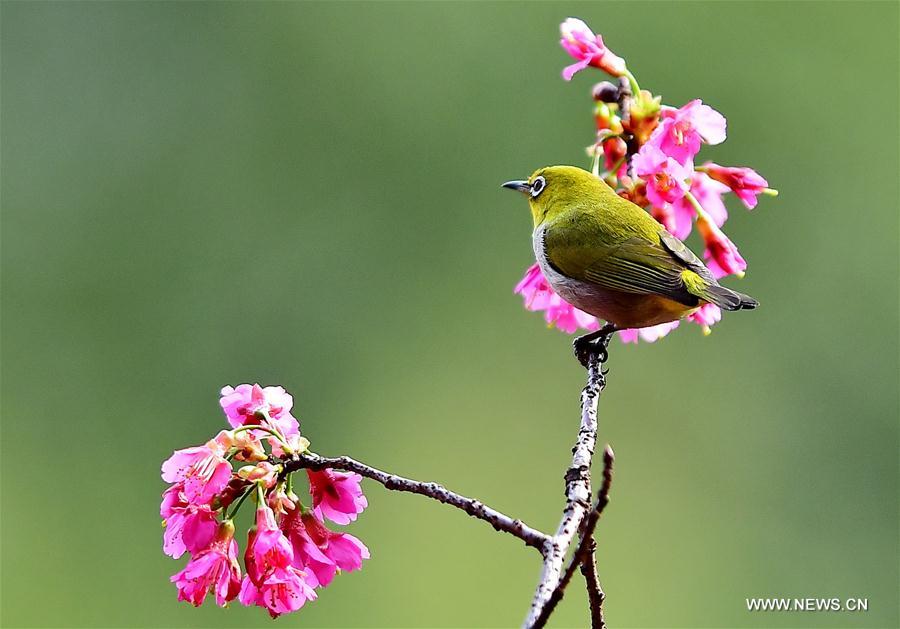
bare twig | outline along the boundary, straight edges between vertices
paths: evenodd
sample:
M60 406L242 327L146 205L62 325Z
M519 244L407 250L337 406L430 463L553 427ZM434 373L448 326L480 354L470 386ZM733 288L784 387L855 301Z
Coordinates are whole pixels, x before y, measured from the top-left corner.
M483 504L479 501L450 491L438 483L417 481L388 473L364 464L346 456L330 458L308 453L282 461L285 474L302 469L320 470L325 469L334 469L354 472L382 484L386 489L422 495L462 510L471 516L485 521L492 525L495 530L508 533L520 539L527 545L535 548L544 553L550 539L548 535Z
M588 593L591 616L592 629L606 629L603 608L605 595L600 582L596 564L596 543L593 537L593 532L601 514L609 502L609 493L612 481L614 454L611 448L607 444L604 454L603 480L596 505L588 523L590 534L585 533L588 543L587 548L582 557L581 571L585 579Z
M603 608L603 603L605 599L605 594L600 583L596 563L596 543L594 539L590 537L589 541L588 552L580 567L586 583L588 595L592 629L606 629Z
M582 418L577 440L573 450L572 462L565 475L566 487L566 503L560 523L554 536L547 541L544 550L544 563L540 579L534 595L529 613L523 625L529 629L543 627L552 609L548 606L563 577L563 566L566 554L590 507L590 468L596 443L598 426L597 415L598 397L607 383L601 365L600 352L595 350L587 356L588 379L581 395ZM602 354L606 355L604 344Z
M605 627L603 619L602 603L605 596L600 585L596 570L594 555L595 544L593 534L600 515L609 502L609 492L612 480L614 453L608 444L604 450L603 465L603 479L594 508L586 516L581 527L579 544L566 568L532 627L542 627L554 610L559 601L563 598L564 592L579 566L588 582L588 592L591 606L592 626Z

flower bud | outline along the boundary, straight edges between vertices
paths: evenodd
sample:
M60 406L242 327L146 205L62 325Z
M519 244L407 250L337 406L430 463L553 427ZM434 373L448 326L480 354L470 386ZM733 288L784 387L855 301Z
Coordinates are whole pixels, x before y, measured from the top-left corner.
M705 214L698 214L696 221L697 228L704 240L706 247L704 254L707 266L717 279L729 275L735 275L742 278L747 265L734 244Z
M250 482L259 482L268 488L272 487L275 483L281 467L272 464L266 461L263 461L254 466L249 465L243 467L238 470L238 476Z
M257 436L252 434L253 431L244 431L236 435L234 442L233 447L238 449L235 458L240 461L255 462L262 461L267 459L267 455L260 440Z
M308 439L298 434L296 434L287 436L287 443L291 454L301 454L309 449L310 442Z
M598 103L594 110L594 115L597 129L600 130L609 128L610 122L614 114L610 108L606 103Z
M641 207L645 208L651 204L646 194L646 184L639 180L635 185L629 177L621 177L620 181L626 188L616 191L620 196Z
M620 134L624 131L621 120L617 114L618 109L617 105L598 102L594 112L596 129L600 132L608 130L615 134Z
M228 484L214 499L211 506L214 510L227 508L236 499L244 493L249 483L248 481L239 477L233 477Z
M661 97L655 97L648 91L642 90L639 95L632 100L624 116L622 123L625 130L634 136L640 146L646 143L653 131L658 125L661 106Z
M613 137L603 142L604 164L606 170L611 171L618 164L617 172L611 174L618 178L626 174L627 170L627 165L624 159L627 152L627 146L624 140L617 137Z
M745 167L725 167L708 161L699 170L706 173L712 178L726 185L735 193L748 209L754 208L757 204L757 195L762 194L777 196L777 191L768 187L768 182L752 169Z
M290 511L294 510L299 499L293 492L286 492L285 483L279 483L274 490L268 493L267 498L267 502L271 509L278 515L283 515Z
M583 21L575 18L569 18L560 25L561 40L560 45L578 62L566 67L563 71L563 78L568 81L577 72L589 66L598 68L613 76L621 76L625 74L626 69L625 60L616 55L606 47L600 35L595 35Z
M217 449L222 451L226 451L230 448L234 446L236 437L233 431L223 431L225 430L219 432L213 440L208 441L206 445L211 449Z
M592 90L592 96L594 100L607 103L617 103L620 96L619 87L606 80L595 85Z
M235 528L232 520L225 520L220 524L216 533L215 542L220 543L227 543L234 537Z

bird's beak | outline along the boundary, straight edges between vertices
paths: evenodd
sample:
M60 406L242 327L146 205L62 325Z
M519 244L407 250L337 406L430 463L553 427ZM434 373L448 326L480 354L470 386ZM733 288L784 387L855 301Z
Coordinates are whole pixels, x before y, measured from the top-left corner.
M502 184L502 187L511 189L519 191L525 193L530 193L531 189L530 185L527 180L511 180L513 181L508 181Z

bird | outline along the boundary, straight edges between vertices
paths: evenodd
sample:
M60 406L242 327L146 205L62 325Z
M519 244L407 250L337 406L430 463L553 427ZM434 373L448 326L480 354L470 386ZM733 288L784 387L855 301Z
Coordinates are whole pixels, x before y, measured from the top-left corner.
M757 308L758 300L721 285L705 265L692 251L642 208L619 195L599 177L578 167L561 165L539 168L526 180L507 181L501 186L527 195L534 225L532 240L535 257L544 276L555 291L570 304L606 322L599 330L575 339L574 348L579 360L586 365L589 353L595 350L605 361L607 345L612 334L621 329L647 327L681 319L709 302L729 311Z

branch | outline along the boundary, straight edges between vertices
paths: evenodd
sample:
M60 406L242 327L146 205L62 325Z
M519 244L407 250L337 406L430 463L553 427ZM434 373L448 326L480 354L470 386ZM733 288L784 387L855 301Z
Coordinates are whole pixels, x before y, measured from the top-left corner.
M587 548L583 551L579 549L581 556L581 571L585 579L588 593L591 616L592 629L606 629L603 608L605 594L600 583L596 563L596 543L593 537L593 532L601 514L609 502L609 493L612 481L614 454L611 448L607 445L604 452L604 459L603 478L596 505L589 518L582 541L588 540Z
M587 581L591 609L592 625L595 629L606 627L603 619L602 604L605 596L600 585L594 557L595 545L593 534L600 516L609 502L609 492L612 480L614 454L611 448L607 445L604 451L603 464L603 479L594 508L588 513L583 522L579 543L564 573L550 595L545 605L533 626L542 627L554 610L559 601L563 598L564 592L579 566Z
M560 600L576 569L580 566L587 582L591 608L592 628L605 629L602 607L604 596L597 574L594 557L595 545L593 534L600 514L608 502L608 494L612 476L613 452L607 445L604 457L604 480L595 506L591 508L591 465L596 444L598 427L597 410L599 397L606 385L605 371L601 367L607 356L606 348L611 332L604 328L606 334L598 337L600 341L585 347L588 376L586 385L581 394L581 421L571 463L564 476L566 503L559 526L552 537L489 507L477 500L457 494L434 482L420 482L385 472L345 456L330 458L308 453L281 458L269 458L272 462L282 465L281 477L303 469L315 470L332 469L354 472L380 483L389 490L419 494L455 507L492 525L495 530L508 533L541 552L543 559L542 573L524 626L528 629L538 629L544 626ZM572 559L564 571L565 558L577 534L579 541ZM576 354L581 358L578 344L576 340Z
M566 504L561 521L554 536L546 542L542 573L524 626L529 629L535 629L543 626L553 609L551 600L563 577L563 565L566 554L590 507L590 469L596 443L598 426L597 415L598 398L606 384L605 374L602 370L600 354L605 355L605 344L599 353L596 348L587 355L588 379L581 395L582 418L577 440L573 450L572 462L565 474L566 488Z
M603 603L605 599L605 594L602 589L597 571L595 549L596 551L596 543L594 539L590 537L587 557L582 562L580 568L586 582L591 616L591 625L592 629L606 629L603 608Z
M325 469L334 469L354 472L379 483L389 490L413 493L425 496L460 509L471 516L485 521L492 525L495 530L508 533L520 539L528 546L534 547L544 553L550 539L546 534L487 506L477 500L450 491L438 483L417 481L388 473L366 465L346 456L329 458L309 453L278 461L284 465L283 475L302 469L320 470Z

